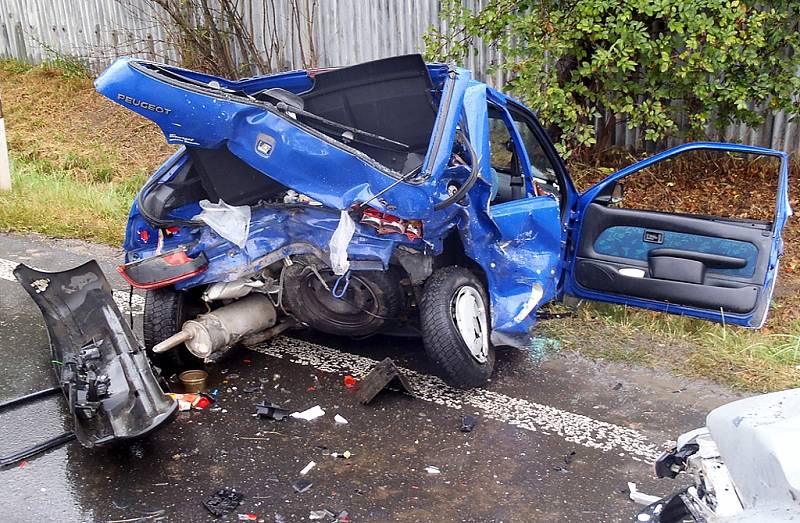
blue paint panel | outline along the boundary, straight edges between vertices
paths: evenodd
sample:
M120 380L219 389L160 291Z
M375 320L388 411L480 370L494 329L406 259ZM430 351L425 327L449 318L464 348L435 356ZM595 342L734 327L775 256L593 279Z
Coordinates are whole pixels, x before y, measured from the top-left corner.
M747 265L740 269L709 269L708 272L749 278L753 275L758 254L758 248L749 242L669 231L659 231L664 233L664 240L662 244L651 243L643 241L645 230L652 231L656 230L630 226L615 226L604 230L595 241L594 248L597 253L606 255L615 256L643 261L647 261L649 250L661 248L669 248L711 254L723 255L747 260Z

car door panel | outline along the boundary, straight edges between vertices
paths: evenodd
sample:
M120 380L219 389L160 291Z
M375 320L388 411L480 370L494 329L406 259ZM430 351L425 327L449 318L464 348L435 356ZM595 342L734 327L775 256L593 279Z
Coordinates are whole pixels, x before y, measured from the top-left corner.
M785 218L790 212L785 194L787 170L785 156L779 152L754 147L725 144L689 144L658 155L665 158L693 149L714 149L780 157L781 163L775 225L766 222L613 207L606 199L598 198L621 178L657 161L650 159L607 178L582 195L576 208L576 234L572 238L568 274L565 284L565 292L579 297L681 314L753 327L761 326L765 318L773 286L777 261L782 249L780 234Z
M694 254L698 258L703 254L721 256L738 260L736 267L721 263L706 263L709 272L745 277L753 277L758 254L758 247L747 241L723 238L717 238L705 235L661 230L656 231L643 227L622 225L607 228L595 239L594 250L599 254L621 257L647 262L650 256L667 256L669 251L676 250ZM661 243L646 242L646 233L659 232L662 238Z
M594 203L587 207L575 268L575 278L578 284L587 289L695 307L721 309L725 312L744 314L756 308L760 282L752 276L768 263L772 244L770 235L748 223L733 223L666 213L613 208ZM627 276L618 271L628 267L637 267L645 270L642 278Z

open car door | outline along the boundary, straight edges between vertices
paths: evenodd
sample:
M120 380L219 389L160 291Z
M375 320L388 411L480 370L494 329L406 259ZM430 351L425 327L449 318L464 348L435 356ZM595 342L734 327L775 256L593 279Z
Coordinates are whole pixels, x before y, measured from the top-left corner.
M592 187L579 197L573 215L564 292L577 297L619 304L756 328L761 327L766 319L777 273L778 261L783 252L781 233L791 211L788 201L788 154L770 149L722 143L690 143L669 150L632 165L610 176ZM624 208L616 205L623 178L658 163L698 149L775 158L779 165L774 217L769 221L764 221Z

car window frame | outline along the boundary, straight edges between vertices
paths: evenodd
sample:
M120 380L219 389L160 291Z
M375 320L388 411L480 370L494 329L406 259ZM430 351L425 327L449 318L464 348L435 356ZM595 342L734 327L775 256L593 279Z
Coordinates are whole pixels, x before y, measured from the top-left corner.
M533 180L530 168L530 159L521 136L508 109L508 107L497 103L491 100L487 100L488 106L487 115L492 108L498 111L503 122L508 130L517 153L517 160L520 164L521 171L520 172L524 180L525 194L520 200L530 198L535 196L533 189Z
M518 116L520 121L526 123L540 144L555 169L558 182L561 189L561 199L560 204L562 216L565 219L567 215L567 209L570 204L570 195L576 195L573 199L578 195L562 157L556 150L554 144L533 112L522 104L509 99L506 103L507 110L512 120L514 116ZM527 149L525 152L527 159Z

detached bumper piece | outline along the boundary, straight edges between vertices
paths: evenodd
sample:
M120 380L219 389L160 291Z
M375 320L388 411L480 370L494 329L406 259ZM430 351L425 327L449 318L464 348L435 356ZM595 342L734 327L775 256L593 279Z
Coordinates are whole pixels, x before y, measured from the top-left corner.
M110 286L96 262L92 261L73 269L61 272L41 272L20 264L13 273L42 312L49 336L55 372L74 419L75 435L84 447L90 448L118 440L140 437L154 430L170 418L177 408L176 402L163 392L151 369L144 350L137 340L114 302Z
M152 289L166 286L192 277L206 270L208 266L208 260L203 252L195 258L190 258L181 247L161 254L119 266L117 270L131 286L141 289Z

